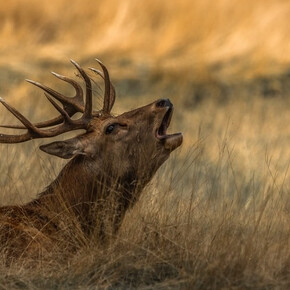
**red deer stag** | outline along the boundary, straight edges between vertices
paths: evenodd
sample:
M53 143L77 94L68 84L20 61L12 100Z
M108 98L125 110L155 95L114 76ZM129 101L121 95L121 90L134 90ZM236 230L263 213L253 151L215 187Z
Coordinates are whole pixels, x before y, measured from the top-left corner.
M149 182L157 170L169 156L172 151L182 144L182 133L168 135L166 131L170 123L174 105L167 99L161 99L140 108L115 116L110 113L115 101L115 90L110 80L109 74L105 66L99 61L102 72L93 68L90 69L104 79L104 100L102 110L98 111L93 110L92 101L92 83L86 72L75 62L71 61L78 71L85 82L85 97L82 87L73 79L54 73L56 77L72 85L77 93L74 97L67 97L54 90L34 81L28 81L44 90L46 97L59 113L59 117L39 123L33 124L18 111L0 98L0 102L24 125L4 125L0 127L26 129L25 133L17 135L0 134L0 143L15 143L24 142L38 138L50 138L73 130L84 129L85 133L64 141L53 142L49 144L40 146L41 151L66 159L72 158L61 171L56 179L34 200L26 204L0 207L0 242L8 257L13 259L45 251L51 251L55 244L63 246L76 245L72 237L80 233L87 238L96 236L101 244L117 233L127 210L136 203L144 186ZM72 117L77 113L82 115L77 119Z

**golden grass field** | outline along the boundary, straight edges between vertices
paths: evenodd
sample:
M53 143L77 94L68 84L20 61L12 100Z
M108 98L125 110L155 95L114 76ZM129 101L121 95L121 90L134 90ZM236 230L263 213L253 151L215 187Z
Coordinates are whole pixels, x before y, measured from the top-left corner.
M98 249L95 241L89 241L76 253L64 253L64 257L53 256L47 261L38 261L34 268L29 268L30 261L21 260L7 268L1 258L4 248L0 248L0 289L250 289L290 289L290 180L289 176L290 154L290 34L289 26L290 2L281 0L233 1L227 0L215 1L188 0L172 1L119 1L61 0L57 1L13 0L0 4L0 96L34 121L44 120L55 113L47 104L41 91L25 82L26 78L39 81L69 94L69 89L48 72L53 71L70 76L76 73L69 62L70 57L85 67L96 66L95 57L101 59L109 69L118 94L114 110L116 114L149 103L160 97L170 98L176 107L170 131L183 131L184 143L161 168L154 179L144 192L140 201L127 215L116 241L108 249ZM0 204L20 204L31 200L53 180L65 162L57 158L47 156L37 148L46 141L35 141L14 145L0 144ZM17 123L1 106L0 111L0 124ZM101 89L96 89L96 107L100 101Z

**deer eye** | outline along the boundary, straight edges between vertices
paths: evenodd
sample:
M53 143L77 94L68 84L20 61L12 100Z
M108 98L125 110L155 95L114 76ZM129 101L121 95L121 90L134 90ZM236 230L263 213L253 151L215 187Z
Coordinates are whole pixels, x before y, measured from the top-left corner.
M116 124L110 124L110 126L109 124L105 130L105 134L111 134L114 130L116 126Z

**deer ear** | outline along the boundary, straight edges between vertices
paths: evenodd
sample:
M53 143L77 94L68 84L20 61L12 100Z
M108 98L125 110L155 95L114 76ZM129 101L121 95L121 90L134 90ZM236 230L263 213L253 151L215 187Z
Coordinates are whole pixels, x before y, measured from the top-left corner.
M43 151L49 154L57 156L66 159L72 158L74 156L79 154L84 155L86 155L86 152L85 152L81 142L75 138L72 139L64 141L60 141L49 143L51 144L41 145L39 148Z

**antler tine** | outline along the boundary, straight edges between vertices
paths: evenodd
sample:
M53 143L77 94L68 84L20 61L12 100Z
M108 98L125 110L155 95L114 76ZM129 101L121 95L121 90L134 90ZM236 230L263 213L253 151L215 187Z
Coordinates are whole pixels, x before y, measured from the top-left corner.
M86 85L86 89L85 106L84 113L82 118L85 119L91 119L92 115L92 110L93 112L92 105L92 85L90 79L83 69L80 66L80 65L73 60L71 60L71 62L77 69L80 73L84 80Z
M27 79L26 81L42 89L61 102L65 110L70 117L74 115L75 113L80 112L84 112L84 108L83 93L82 87L74 80L62 75L58 74L54 72L51 72L54 76L66 82L71 84L75 89L76 93L74 97L67 97L52 89L44 85L34 81ZM59 116L53 119L43 122L35 123L34 126L38 128L42 128L57 125L63 122L63 116ZM0 127L6 128L21 129L28 129L24 126L14 125L0 125Z
M64 120L67 120L65 121L70 122L71 118L70 120L70 117L67 112L56 103L48 94L44 93L46 97L55 108L58 112L59 111Z
M108 112L110 112L113 106L115 101L115 97L116 93L115 94L115 89L112 83L110 81L110 97L108 98L104 98L104 104L103 106L108 108ZM100 76L105 80L104 74L100 71L94 68L88 68L92 71ZM109 104L106 103L108 102ZM106 96L106 93L105 94Z
M84 112L83 90L79 84L73 80L69 78L56 73L52 72L53 75L62 80L71 84L75 88L76 92L75 96L71 98L67 97L52 89L44 85L34 81L26 79L26 81L42 89L48 93L62 103L65 110L70 117L74 115L75 113L80 112ZM57 125L63 122L63 116L61 115L50 120L43 122L35 123L34 126L38 128L42 128ZM4 128L21 129L27 129L27 127L19 125L0 125L0 127Z
M0 98L0 102L18 119L26 128L27 129L32 132L38 132L37 128L27 119L19 112L13 107L7 104L3 98Z
M54 126L62 123L63 122L63 118L61 114L60 116L54 118L47 121L35 123L34 126L37 128L44 128ZM0 125L1 128L21 129L28 129L24 126L18 125ZM68 115L70 115L69 113Z
M16 129L28 129L26 127L19 125L0 125L1 128L5 128Z
M26 79L28 82L42 89L48 93L56 99L61 102L68 115L71 116L78 112L84 112L83 92L81 87L78 83L73 80L69 78L56 73L52 72L53 75L62 80L66 82L71 84L75 89L76 93L74 97L70 98L65 96L54 90L44 85L34 81ZM38 128L42 128L57 125L63 122L63 116L59 116L47 121L34 124L34 126ZM26 129L25 127L17 126L9 126L5 125L1 127L20 129Z
M108 113L110 113L111 110L115 101L115 90L113 89L111 95L111 86L110 77L107 69L103 63L100 60L96 59L95 59L99 64L101 67L103 71L103 76L105 83L104 102L103 108L103 112Z
M18 135L12 135L0 134L0 143L15 143L27 141L31 139L40 133L39 129L36 127L27 119L19 112L14 108L6 103L4 99L0 97L0 102L22 123L28 131L26 134Z
M64 109L61 108L50 96L46 95L50 101L61 114L62 116L63 123L55 127L49 128L45 130L41 130L34 125L19 112L14 108L6 103L4 99L0 98L0 102L23 124L28 131L24 134L18 135L14 135L0 134L0 143L19 143L27 141L32 139L52 137L56 136L69 131L81 129L85 129L86 131L89 121L90 120L85 120L81 117L80 119L76 120L72 120Z
M83 112L84 107L83 104L83 100L81 103L80 98L82 99L83 98L83 94L81 86L74 81L73 80L52 72L52 74L59 78L60 79L69 83L72 84L76 91L76 93L75 97L71 98L67 97L56 91L44 85L34 81L27 79L25 80L28 82L40 88L49 94L62 103L67 112L72 115L76 113L77 112Z
M73 103L74 105L79 107L79 112L83 112L84 111L84 107L83 92L82 88L77 82L70 78L59 74L54 72L51 72L54 76L72 85L75 89L76 93L74 97L70 98L66 97L68 103L71 104L72 99L73 101Z

